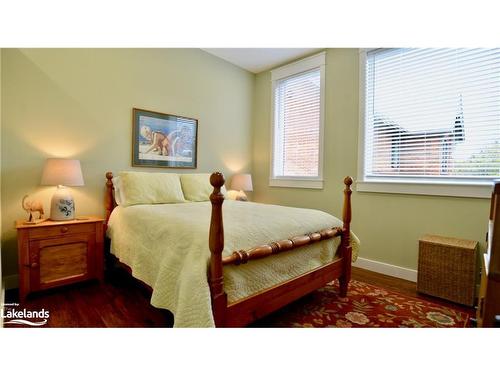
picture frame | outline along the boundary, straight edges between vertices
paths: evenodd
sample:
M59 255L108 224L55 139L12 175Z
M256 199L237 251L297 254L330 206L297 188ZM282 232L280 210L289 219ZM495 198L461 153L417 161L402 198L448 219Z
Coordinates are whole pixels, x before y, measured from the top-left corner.
M132 166L139 167L178 168L196 169L197 165L198 121L197 119L136 108L133 108Z

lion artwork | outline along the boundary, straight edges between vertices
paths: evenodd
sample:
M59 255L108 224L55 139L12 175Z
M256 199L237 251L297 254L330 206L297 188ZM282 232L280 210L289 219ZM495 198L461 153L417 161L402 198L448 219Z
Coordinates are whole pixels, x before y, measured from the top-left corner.
M28 222L33 222L33 213L38 211L39 215L39 216L38 220L42 220L44 215L44 210L42 202L38 200L27 200L28 196L29 195L25 195L23 198L22 203L22 207L28 214L29 212L29 218Z
M145 152L146 153L153 151L158 152L159 155L168 156L170 153L170 143L168 137L164 133L157 131L152 131L149 126L142 126L140 130L141 136L148 140L151 145Z

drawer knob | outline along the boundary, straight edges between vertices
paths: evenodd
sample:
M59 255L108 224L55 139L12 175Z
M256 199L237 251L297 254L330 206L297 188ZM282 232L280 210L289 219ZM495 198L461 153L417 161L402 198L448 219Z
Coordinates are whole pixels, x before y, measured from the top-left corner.
M68 227L62 227L61 230L62 233L64 233L68 232Z
M32 268L36 268L40 265L39 264L35 262L27 265L25 266Z

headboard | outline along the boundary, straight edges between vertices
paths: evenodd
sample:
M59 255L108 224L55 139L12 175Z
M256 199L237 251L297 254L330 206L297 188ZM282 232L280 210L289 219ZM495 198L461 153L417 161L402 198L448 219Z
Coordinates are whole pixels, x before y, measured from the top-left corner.
M111 172L106 172L106 180L107 178L106 185L105 200L104 200L106 220L105 223L106 229L111 214L113 210L117 205L114 195L114 188L112 178L113 180L113 173Z

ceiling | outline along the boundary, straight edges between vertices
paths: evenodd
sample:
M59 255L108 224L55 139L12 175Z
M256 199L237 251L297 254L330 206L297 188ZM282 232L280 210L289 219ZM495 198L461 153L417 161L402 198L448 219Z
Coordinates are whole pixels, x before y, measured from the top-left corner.
M203 50L209 53L225 60L244 69L253 73L257 73L268 70L301 57L309 55L322 50L318 48L204 48Z

